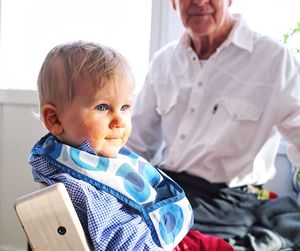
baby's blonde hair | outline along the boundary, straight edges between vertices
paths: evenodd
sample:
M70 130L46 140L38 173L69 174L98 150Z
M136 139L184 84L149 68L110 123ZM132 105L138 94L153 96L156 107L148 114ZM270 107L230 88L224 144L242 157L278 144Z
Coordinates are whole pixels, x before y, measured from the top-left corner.
M76 94L76 86L79 84L90 84L95 85L96 88L101 88L108 82L113 81L128 75L129 73L132 76L131 70L125 58L120 54L111 48L96 43L81 41L67 43L61 44L53 48L47 55L40 70L37 82L40 102L40 107L46 104L60 105L62 108L66 102L71 102Z

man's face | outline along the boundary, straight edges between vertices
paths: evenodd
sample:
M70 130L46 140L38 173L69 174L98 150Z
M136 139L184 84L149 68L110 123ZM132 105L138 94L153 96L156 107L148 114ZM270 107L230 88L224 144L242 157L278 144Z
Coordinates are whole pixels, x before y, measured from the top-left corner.
M231 4L231 0L172 0L173 7L178 13L185 28L190 32L195 35L208 35L214 33L217 35L219 35L215 33L221 32L228 28L225 27L227 22L230 18L230 14L228 9Z
M130 109L132 102L132 98L134 86L132 78L131 77L104 84L106 86L98 90L91 84L79 85L76 89L76 95L70 104L68 104L60 115L61 122L63 127L63 133L60 137L64 142L77 147L87 140L98 155L106 157L114 157L126 143L131 132L131 122Z

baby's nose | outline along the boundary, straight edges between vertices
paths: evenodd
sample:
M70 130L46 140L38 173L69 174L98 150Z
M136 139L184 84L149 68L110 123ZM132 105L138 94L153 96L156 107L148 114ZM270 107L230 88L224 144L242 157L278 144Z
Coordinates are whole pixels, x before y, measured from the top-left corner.
M121 117L123 116L117 116L113 118L110 123L109 126L110 129L117 128L121 128L125 127L125 120Z

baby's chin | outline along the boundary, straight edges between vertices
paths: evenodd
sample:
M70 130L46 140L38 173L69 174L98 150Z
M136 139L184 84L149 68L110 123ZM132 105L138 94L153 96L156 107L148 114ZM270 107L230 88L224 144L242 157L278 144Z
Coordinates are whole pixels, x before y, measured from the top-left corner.
M100 156L108 158L112 158L117 156L119 152L122 147L111 147L108 149L97 151L97 154Z

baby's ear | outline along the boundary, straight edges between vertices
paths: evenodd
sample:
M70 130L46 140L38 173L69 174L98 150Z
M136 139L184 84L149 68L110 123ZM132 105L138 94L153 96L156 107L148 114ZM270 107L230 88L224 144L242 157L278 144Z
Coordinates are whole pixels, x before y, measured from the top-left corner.
M58 136L63 133L63 127L60 120L58 112L58 110L55 106L50 104L45 104L41 109L41 111L44 123L46 127L53 135Z

